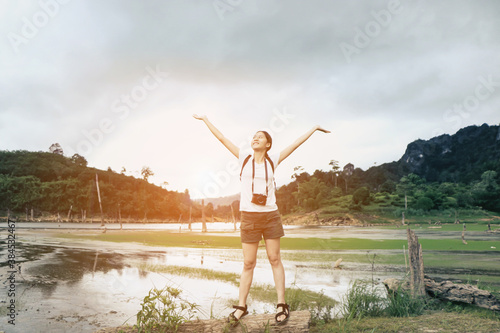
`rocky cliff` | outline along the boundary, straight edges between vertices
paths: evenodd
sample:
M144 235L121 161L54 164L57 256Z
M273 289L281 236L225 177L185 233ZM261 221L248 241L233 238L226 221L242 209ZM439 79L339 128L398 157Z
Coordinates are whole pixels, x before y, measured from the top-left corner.
M453 135L443 135L427 140L416 140L408 145L405 153L398 162L402 168L426 178L429 181L440 181L467 182L479 178L482 172L489 170L497 170L500 166L500 126L491 126L484 124L480 126L470 126L462 129Z

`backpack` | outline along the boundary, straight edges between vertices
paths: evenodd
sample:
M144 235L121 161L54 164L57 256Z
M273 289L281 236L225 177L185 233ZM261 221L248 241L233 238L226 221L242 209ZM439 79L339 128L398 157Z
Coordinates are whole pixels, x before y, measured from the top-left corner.
M276 184L274 178L274 164L270 157L266 154L266 159L269 163L271 166L273 173L274 188L276 189ZM240 180L241 182L241 178L243 170L245 166L249 160L252 156L253 155L248 155L243 162L240 174Z

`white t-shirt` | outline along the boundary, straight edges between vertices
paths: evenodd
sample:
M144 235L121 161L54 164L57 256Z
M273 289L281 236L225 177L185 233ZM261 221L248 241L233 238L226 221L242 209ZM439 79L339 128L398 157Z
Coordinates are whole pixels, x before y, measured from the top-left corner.
M267 165L268 179L268 195L265 206L255 204L251 202L252 198L252 182L253 160L253 150L239 153L239 169L241 172L241 168L245 159L250 155L252 156L245 165L241 178L240 211L251 212L268 212L277 210L275 191L275 186L273 170L269 161L265 159ZM259 194L266 194L265 169L265 163L261 164L255 163L254 193ZM267 153L273 162L275 171L277 168L280 154L279 153Z

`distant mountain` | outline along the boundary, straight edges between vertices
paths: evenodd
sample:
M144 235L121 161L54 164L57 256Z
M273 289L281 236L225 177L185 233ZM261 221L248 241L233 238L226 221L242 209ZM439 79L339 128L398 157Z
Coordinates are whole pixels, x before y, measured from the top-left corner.
M234 201L239 201L240 199L240 193L232 195L223 197L215 198L208 198L204 199L204 201L205 205L209 203L213 204L214 208L216 208L219 206L227 206L231 205ZM201 199L195 199L197 200L192 200L194 201L201 204Z
M491 126L484 124L480 126L470 126L462 129L453 135L443 135L427 140L416 140L408 145L405 153L398 162L400 168L416 174L432 182L459 182L468 183L479 178L484 171L493 170L500 172L500 126Z

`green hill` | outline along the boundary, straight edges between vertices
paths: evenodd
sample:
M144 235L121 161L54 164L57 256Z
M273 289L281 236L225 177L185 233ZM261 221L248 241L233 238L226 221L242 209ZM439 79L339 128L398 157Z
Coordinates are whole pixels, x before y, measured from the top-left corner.
M120 218L132 220L156 219L177 221L181 216L188 218L191 201L188 193L181 193L169 191L149 183L145 180L117 173L111 170L105 171L88 167L85 158L75 154L71 159L58 154L43 152L12 151L0 151L0 210L18 213L30 212L33 208L35 217L40 217L42 212L55 215L59 213L65 217L70 213L76 219L80 219L85 215L89 218L95 216L100 216L100 212L96 184L96 174L98 178L104 216L109 219L116 219ZM196 205L194 213L200 215Z
M313 174L303 173L294 175L294 181L279 188L277 192L277 203L282 214L308 214L317 210L324 219L346 218L353 215L370 214L372 220L377 219L374 215L382 215L384 220L399 219L402 214L422 216L432 211L455 211L461 209L484 210L500 213L500 126L484 125L463 128L453 135L443 135L427 140L417 140L409 144L401 160L373 167L365 171L349 163L342 169L332 160L332 171L316 170ZM87 167L87 160L77 154L69 158L56 153L17 151L0 151L0 211L9 211L21 214L33 213L34 217L46 214L66 216L71 215L78 219L100 215L96 184L96 174L98 178L104 216L109 219L123 219L138 221L154 219L164 221L187 221L189 217L198 218L202 216L200 203L190 200L189 192L181 193L166 190L149 183L144 179L139 179L109 170L105 171ZM238 215L238 202L236 197L230 204L227 198L219 200L206 199L205 215L216 220L229 220L233 211Z

